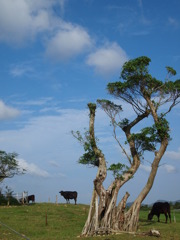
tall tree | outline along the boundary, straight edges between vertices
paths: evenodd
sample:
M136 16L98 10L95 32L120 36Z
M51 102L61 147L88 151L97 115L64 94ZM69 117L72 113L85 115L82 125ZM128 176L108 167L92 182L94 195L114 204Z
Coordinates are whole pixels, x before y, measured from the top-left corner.
M176 75L176 71L170 67L166 67L167 71L167 75L164 81L158 80L150 75L148 67L151 60L147 57L143 56L129 61L123 65L121 74L120 81L107 84L107 89L110 95L129 104L134 112L134 119L121 118L122 106L114 103L108 100L97 100L97 104L104 110L109 117L113 128L113 135L115 139L125 155L127 160L127 164L118 163L114 163L107 168L105 157L103 153L98 146L94 127L96 112L96 104L90 103L88 105L90 114L89 129L83 137L79 132L73 133L76 138L83 144L85 152L79 159L79 163L94 166L98 168L97 174L94 180L94 187L88 217L82 232L82 236L91 236L103 233L108 233L122 231L136 231L138 226L139 212L141 204L151 189L155 179L160 162L165 152L170 140L170 129L166 116L179 101L180 93L180 80L171 81L170 77ZM127 191L118 204L117 201L119 191L124 184L130 181L139 168L141 162L146 152L150 152L152 157L151 162L151 170L147 182L127 212L125 210L126 202L130 194ZM106 190L102 184L106 178L107 170L111 170L114 176L114 180ZM125 144L129 146L129 152L120 141L117 134L117 130L121 130L121 133L125 135L126 139ZM142 123L146 126L145 128L142 128ZM137 133L137 127L141 128Z
M0 151L0 182L1 182L6 178L10 178L14 176L15 175L23 174L25 171L25 169L20 168L19 164L16 158L17 158L18 154L16 153L7 153L4 151Z

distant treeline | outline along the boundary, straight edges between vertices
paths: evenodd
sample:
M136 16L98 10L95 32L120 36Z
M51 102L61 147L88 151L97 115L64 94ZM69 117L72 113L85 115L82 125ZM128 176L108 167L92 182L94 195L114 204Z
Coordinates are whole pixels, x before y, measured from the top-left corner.
M0 206L13 205L20 205L20 204L17 199L12 196L8 196L0 194Z

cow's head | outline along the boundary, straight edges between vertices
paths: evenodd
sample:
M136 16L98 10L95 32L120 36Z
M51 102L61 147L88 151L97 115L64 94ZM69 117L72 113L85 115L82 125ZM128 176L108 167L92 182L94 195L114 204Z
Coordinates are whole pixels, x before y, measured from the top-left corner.
M62 191L59 192L62 196L64 192Z

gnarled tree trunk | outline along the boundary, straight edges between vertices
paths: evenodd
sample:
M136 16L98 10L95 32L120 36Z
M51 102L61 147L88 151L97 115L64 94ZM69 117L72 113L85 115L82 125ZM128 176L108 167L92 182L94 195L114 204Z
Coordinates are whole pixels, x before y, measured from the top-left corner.
M160 148L158 152L156 152L154 160L152 165L152 169L148 179L147 183L142 191L132 205L128 211L125 211L126 203L130 193L127 192L117 206L117 199L120 188L128 181L129 181L136 172L140 164L140 160L135 148L135 144L133 140L129 141L130 150L133 160L129 169L120 178L116 178L111 184L107 190L104 189L103 184L104 180L106 179L107 171L105 158L102 152L98 148L96 144L94 133L94 126L96 105L88 105L90 112L90 119L89 130L90 136L94 151L98 157L99 162L98 167L98 171L96 177L94 181L94 188L88 216L86 223L81 234L83 236L91 236L105 234L109 234L115 232L124 231L133 232L137 230L139 218L139 213L141 204L149 192L153 184L157 171L159 163L165 151L168 144L167 139L164 139L161 144ZM149 112L137 117L137 119L131 123L124 129L123 129L128 139L131 135L130 131L131 127L133 127L135 123L148 116Z

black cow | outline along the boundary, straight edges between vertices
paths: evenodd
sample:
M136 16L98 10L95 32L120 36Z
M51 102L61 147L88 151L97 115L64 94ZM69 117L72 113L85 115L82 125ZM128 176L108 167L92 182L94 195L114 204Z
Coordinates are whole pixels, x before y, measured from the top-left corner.
M166 224L167 222L168 217L169 215L170 222L171 224L171 221L170 206L168 202L158 202L154 203L150 213L148 215L148 220L152 220L152 219L155 214L158 218L158 222L160 222L159 218L161 213L165 214L166 220Z
M77 198L78 193L75 191L60 191L59 193L65 198L67 203L70 203L70 199L74 199L75 200L75 204L76 204Z
M35 201L35 195L29 195L29 196L19 199L19 202L22 204L26 204L30 202L31 200L33 204Z
M29 195L27 198L27 200L28 204L31 200L33 204L35 201L35 195Z

